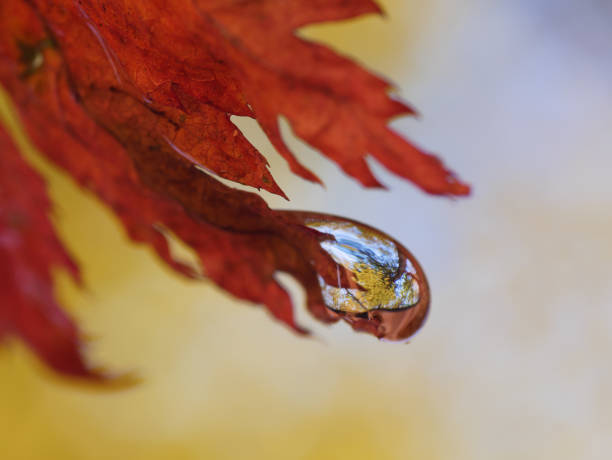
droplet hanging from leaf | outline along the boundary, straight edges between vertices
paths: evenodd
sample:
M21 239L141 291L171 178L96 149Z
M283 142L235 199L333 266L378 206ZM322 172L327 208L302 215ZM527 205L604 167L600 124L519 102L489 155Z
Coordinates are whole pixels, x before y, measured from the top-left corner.
M330 235L332 239L322 241L321 246L337 264L338 276L338 283L330 283L321 276L318 277L323 299L327 307L358 329L370 332L380 338L395 341L408 339L423 325L428 312L430 297L428 284L424 273L417 260L406 248L389 236L371 227L348 219L319 213L297 212L289 212L309 227ZM342 275L350 280L348 286L340 281Z

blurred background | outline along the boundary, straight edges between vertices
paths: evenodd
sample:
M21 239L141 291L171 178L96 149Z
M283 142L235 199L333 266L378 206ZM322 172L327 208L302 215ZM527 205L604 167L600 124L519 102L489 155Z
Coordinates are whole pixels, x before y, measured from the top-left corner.
M442 155L448 164L475 187L470 199L453 200L426 196L371 161L372 167L390 191L367 191L342 175L336 166L296 139L290 141L302 160L325 180L326 190L294 177L251 120L236 120L271 162L275 177L291 199L289 203L263 194L273 207L331 212L373 224L403 242L422 261L432 286L433 306L426 326L409 345L381 343L342 324L326 327L315 322L298 306L298 318L315 332L314 338L300 338L274 320L261 308L236 301L210 284L183 281L161 265L148 249L130 244L111 213L45 162L36 162L50 183L58 231L82 268L87 288L80 290L61 272L57 276L61 298L90 337L89 357L114 369L135 371L143 380L135 388L99 392L52 377L19 342L0 349L0 450L6 459L470 459L609 459L612 454L612 284L609 280L612 266L612 101L611 5L606 0L463 0L389 0L381 2L389 15L306 28L300 34L328 43L399 84L401 96L420 110L422 118L396 120L392 126L426 148ZM290 279L285 279L300 304L303 295Z

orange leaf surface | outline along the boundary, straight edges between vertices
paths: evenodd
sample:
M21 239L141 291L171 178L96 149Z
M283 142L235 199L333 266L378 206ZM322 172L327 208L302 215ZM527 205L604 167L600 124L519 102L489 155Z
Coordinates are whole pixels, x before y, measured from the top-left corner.
M205 275L236 297L265 305L273 315L296 330L305 332L294 320L290 298L274 277L280 271L292 274L306 288L308 309L319 319L328 323L343 318L355 328L382 337L405 338L423 323L429 301L424 275L410 254L397 246L399 260L395 274L386 277L387 282L410 279L420 296L406 320L389 319L393 313L334 311L320 291L325 283L356 293L367 289L356 274L336 260L324 243L335 238L308 225L301 214L274 211L257 195L226 186L209 173L285 196L268 171L266 159L254 148L231 121L231 114L254 117L296 174L316 182L318 178L298 162L279 136L278 117L285 116L297 135L314 146L366 186L379 186L364 160L370 154L392 171L433 194L464 195L470 191L434 157L423 152L386 127L390 117L411 113L409 107L387 96L389 84L326 48L295 37L295 29L306 24L346 18L380 11L370 0L257 0L40 1L4 0L0 6L0 83L10 92L26 130L39 150L112 208L134 241L150 245L166 263L185 276L200 277L192 268L172 259L165 234L171 231L197 252ZM36 244L63 255L46 217L48 208L43 185L5 140L0 159L7 179L24 169L33 185L0 196L1 209L21 208L33 221L42 222ZM14 304L29 283L9 276L12 291L0 312L1 330L21 335L48 363L64 373L87 375L61 364L17 325ZM31 253L51 310L57 312L48 271L59 256L48 258ZM2 270L11 273L29 258L18 253L2 263ZM72 331L71 366L78 362L75 328L67 322Z

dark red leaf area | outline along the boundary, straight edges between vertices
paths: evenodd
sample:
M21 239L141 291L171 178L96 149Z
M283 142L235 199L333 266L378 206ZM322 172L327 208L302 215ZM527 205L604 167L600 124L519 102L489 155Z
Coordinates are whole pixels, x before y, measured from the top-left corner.
M19 336L43 359L57 371L74 376L98 379L102 376L90 370L81 356L78 332L73 322L60 308L54 295L51 271L55 268L66 268L78 280L78 271L60 243L48 218L50 207L45 185L41 177L24 162L5 131L0 128L0 338L8 336Z
M3 52L0 80L11 93L30 136L39 148L51 159L69 172L82 185L93 191L115 211L132 239L151 245L169 265L187 276L197 276L190 268L174 261L169 252L165 231L169 229L196 251L201 260L205 275L239 298L263 304L278 318L299 331L303 331L294 321L291 300L274 276L277 271L288 272L300 280L307 290L309 310L323 321L335 321L338 316L324 307L316 278L317 272L326 277L337 276L336 266L318 244L324 236L283 215L270 210L262 199L256 195L227 187L208 175L195 169L189 160L175 153L175 148L160 139L158 133L149 131L151 124L162 127L169 123L166 117L143 105L131 95L115 90L106 92L101 103L108 104L108 117L100 123L107 126L114 137L89 118L69 85L69 75L60 56L54 48L44 49L44 63L36 73L24 79L18 77L23 73L15 58L19 51L10 38L1 44ZM29 36L36 43L45 40L42 24L38 32ZM100 93L94 91L88 96L96 105ZM13 11L18 7L27 8L20 2L14 2ZM131 114L132 119L123 118L125 113ZM117 142L116 138L121 140L127 149Z

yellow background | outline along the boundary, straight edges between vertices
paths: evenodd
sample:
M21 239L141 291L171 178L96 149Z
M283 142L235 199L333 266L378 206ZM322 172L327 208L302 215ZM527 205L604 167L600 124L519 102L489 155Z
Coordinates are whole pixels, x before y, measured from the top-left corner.
M455 201L425 196L371 162L391 191L365 191L341 174L335 166L295 139L290 141L305 163L322 174L327 190L293 178L252 121L236 120L271 161L273 173L292 200L288 203L265 194L271 206L332 212L371 223L395 236L419 256L431 280L434 303L427 326L409 345L388 344L351 332L345 324L327 327L314 323L299 306L298 317L316 333L311 339L297 337L258 307L238 303L210 284L181 280L158 262L148 248L130 244L111 213L20 141L29 159L48 179L58 232L83 270L86 289L77 289L65 274L57 273L59 296L90 338L89 357L115 370L136 372L143 382L129 389L105 391L74 385L50 375L16 340L0 350L0 458L14 459L496 459L606 459L612 450L612 374L609 363L612 292L609 281L612 253L609 173L612 169L609 70L597 44L600 10L554 8L555 17L527 2L425 1L384 1L389 19L366 18L344 24L312 27L302 34L329 42L401 84L403 95L425 114L421 121L398 121L393 126L429 148L442 153L448 163L476 186L471 199ZM286 279L299 305L302 293ZM3 117L11 117L5 102L1 102Z

